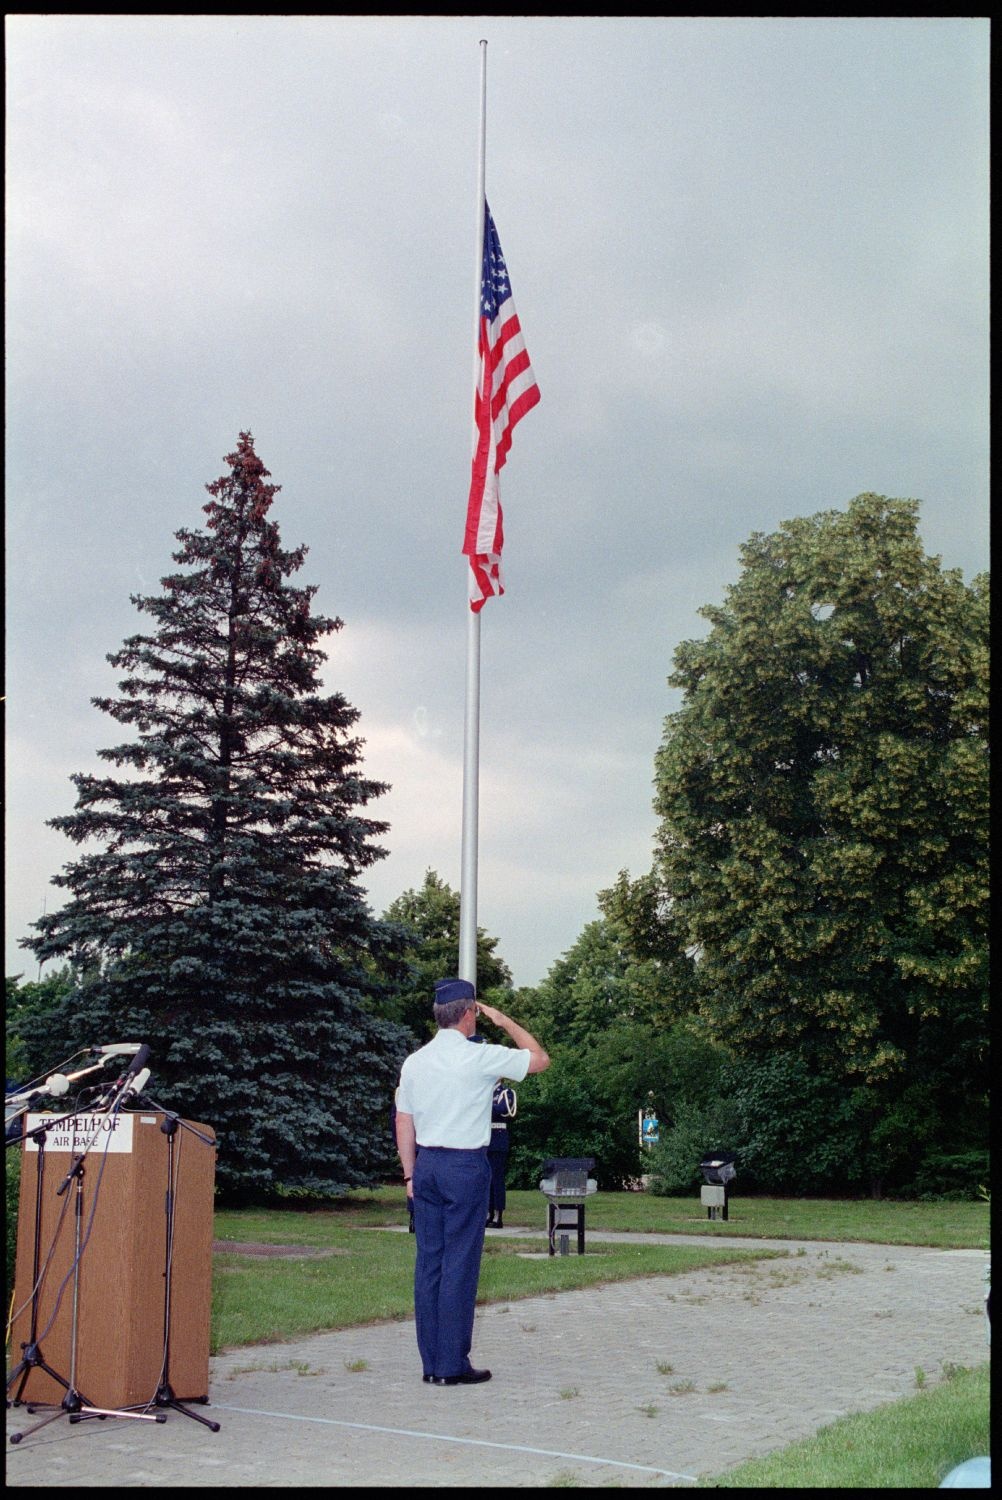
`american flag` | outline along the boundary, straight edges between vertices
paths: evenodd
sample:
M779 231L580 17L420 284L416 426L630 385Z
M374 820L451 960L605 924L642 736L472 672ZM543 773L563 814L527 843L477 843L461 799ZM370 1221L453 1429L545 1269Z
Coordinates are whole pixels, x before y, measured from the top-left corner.
M475 445L463 549L470 563L469 592L471 610L478 613L488 597L504 593L501 571L503 522L497 477L507 458L515 425L541 398L530 364L512 295L506 266L489 206L485 204L484 238L478 346L479 364L475 408Z

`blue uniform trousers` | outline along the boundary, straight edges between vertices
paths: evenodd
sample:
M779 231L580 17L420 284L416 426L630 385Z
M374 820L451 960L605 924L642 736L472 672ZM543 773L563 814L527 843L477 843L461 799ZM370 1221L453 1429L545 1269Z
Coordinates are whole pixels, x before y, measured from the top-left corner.
M509 1143L507 1126L501 1130L492 1128L491 1141L486 1155L491 1172L491 1185L489 1199L489 1214L493 1217L502 1215L506 1205L506 1175Z
M413 1174L414 1217L416 1238L415 1287L416 1333L424 1374L447 1378L469 1371L475 1307L490 1181L485 1149L461 1150L419 1146Z

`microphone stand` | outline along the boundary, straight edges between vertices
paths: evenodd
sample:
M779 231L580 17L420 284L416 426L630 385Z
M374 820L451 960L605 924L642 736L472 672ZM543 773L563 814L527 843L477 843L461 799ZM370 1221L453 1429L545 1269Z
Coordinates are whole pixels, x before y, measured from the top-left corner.
M182 1120L176 1112L170 1111L149 1096L141 1093L135 1097L135 1102L163 1113L165 1117L159 1126L167 1141L167 1172L166 1176L163 1335L164 1354L160 1382L154 1395L149 1402L140 1404L176 1410L216 1432L220 1431L220 1424L188 1409L182 1402L193 1401L208 1405L209 1394L179 1397L174 1392L170 1379L171 1340L170 1331L175 1204L174 1177L175 1137L179 1124L209 1147L215 1147L215 1141L194 1128L190 1123ZM166 1412L157 1414L157 1421L166 1421Z
M8 1407L20 1405L24 1388L32 1369L38 1368L70 1392L72 1385L47 1363L38 1342L38 1312L40 1296L39 1279L41 1256L42 1192L44 1178L45 1138L47 1132L57 1121L43 1123L11 1144L17 1144L29 1137L37 1144L37 1150L30 1321L28 1341L20 1346L24 1353L7 1378ZM13 1397L9 1397L10 1387L20 1376L20 1382ZM17 1434L10 1440L19 1441L22 1434Z

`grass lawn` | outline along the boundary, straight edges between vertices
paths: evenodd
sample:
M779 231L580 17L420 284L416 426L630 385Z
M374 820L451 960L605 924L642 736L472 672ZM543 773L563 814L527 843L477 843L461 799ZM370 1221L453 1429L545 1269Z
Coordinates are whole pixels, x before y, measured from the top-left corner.
M823 1428L811 1439L799 1441L773 1454L743 1464L720 1475L701 1480L701 1487L836 1488L937 1488L950 1469L972 1457L989 1455L989 1365L970 1370L953 1370L943 1383L901 1401L840 1420Z
M656 1198L640 1193L597 1193L587 1202L587 1229L701 1236L706 1245L625 1244L590 1240L586 1255L529 1258L525 1252L545 1249L546 1203L539 1192L511 1191L505 1214L506 1225L533 1228L539 1237L529 1242L492 1234L487 1237L480 1284L481 1304L637 1277L674 1274L703 1266L770 1254L727 1243L736 1237L923 1245L941 1248L987 1248L989 1206L982 1201L933 1203L857 1200L736 1199L727 1222L702 1218L697 1194L693 1199ZM372 1233L378 1227L407 1224L404 1189L394 1185L354 1193L339 1203L317 1209L217 1210L215 1218L213 1349L279 1341L312 1332L413 1315L413 1239L409 1235ZM255 1252L261 1246L275 1247L271 1256Z
M252 1344L287 1341L308 1333L413 1316L414 1239L410 1235L380 1233L368 1228L345 1226L339 1214L277 1211L216 1212L217 1246L230 1242L234 1250L217 1250L213 1268L212 1351ZM584 1256L540 1256L546 1243L490 1236L484 1247L478 1301L485 1304L634 1278L676 1274L698 1268L776 1257L780 1252L714 1244L704 1246L592 1245ZM281 1246L281 1254L263 1255L250 1247Z
M930 1201L746 1198L737 1193L731 1197L728 1222L707 1219L696 1188L690 1198L667 1198L634 1192L597 1192L587 1201L586 1220L589 1229L646 1233L694 1234L713 1239L741 1237L923 1245L938 1248L986 1248L989 1234L989 1205L982 1200ZM356 1193L330 1209L344 1223L373 1225L406 1222L404 1189L395 1185ZM546 1201L538 1191L508 1190L505 1226L532 1228L546 1234Z

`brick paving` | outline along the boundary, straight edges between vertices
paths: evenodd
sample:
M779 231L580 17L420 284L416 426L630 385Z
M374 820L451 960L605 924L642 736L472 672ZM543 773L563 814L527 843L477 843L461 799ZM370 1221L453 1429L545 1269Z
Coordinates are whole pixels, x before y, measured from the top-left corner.
M412 1320L225 1352L210 1361L210 1406L192 1408L222 1424L216 1434L173 1410L162 1425L119 1418L71 1424L65 1415L7 1449L7 1483L16 1486L270 1487L343 1486L683 1487L807 1435L838 1418L915 1393L917 1369L934 1385L949 1365L983 1365L991 1357L983 1302L986 1252L784 1241L735 1241L787 1251L786 1258L554 1294L483 1308L477 1314L472 1360L493 1370L495 1379L481 1386L440 1389L422 1384ZM41 1418L19 1407L8 1411L8 1432L23 1431ZM643 1243L706 1243L697 1236L643 1236ZM597 1254L602 1241L636 1237L588 1232L588 1248Z

